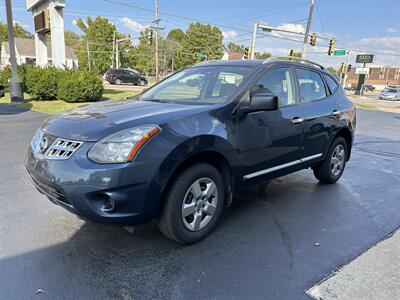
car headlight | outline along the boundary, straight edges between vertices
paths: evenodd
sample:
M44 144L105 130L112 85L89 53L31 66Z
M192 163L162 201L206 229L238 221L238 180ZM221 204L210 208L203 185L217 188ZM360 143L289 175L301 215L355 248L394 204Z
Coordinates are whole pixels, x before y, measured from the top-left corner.
M89 150L88 155L89 159L99 163L120 163L132 161L146 142L161 131L160 127L156 125L144 125L120 131L105 138L95 143L93 147Z

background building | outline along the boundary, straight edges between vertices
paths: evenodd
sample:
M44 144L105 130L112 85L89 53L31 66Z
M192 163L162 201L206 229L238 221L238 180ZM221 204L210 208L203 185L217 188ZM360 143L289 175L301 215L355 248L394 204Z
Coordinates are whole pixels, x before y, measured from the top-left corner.
M35 43L35 39L16 38L15 40L17 64L25 64L36 65ZM65 64L66 68L72 68L74 69L78 67L78 60L72 48L67 46L66 45L65 50L66 57ZM1 63L3 67L9 65L10 56L9 51L9 46L8 42L3 42L1 46ZM47 66L53 66L52 55L52 50L50 46L48 49L48 61Z
M400 67L387 67L375 66L370 68L370 73L366 75L365 84L373 85L378 90L382 90L385 86L390 85L396 85L400 86ZM356 69L357 68L353 67L350 73L348 73L347 85L357 85L358 81L359 75L355 73Z

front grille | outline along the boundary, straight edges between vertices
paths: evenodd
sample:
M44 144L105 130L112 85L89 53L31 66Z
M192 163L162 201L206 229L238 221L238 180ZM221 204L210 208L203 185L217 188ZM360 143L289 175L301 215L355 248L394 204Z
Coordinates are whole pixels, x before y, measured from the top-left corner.
M45 158L50 159L59 160L63 160L67 159L72 156L83 143L84 142L70 140L59 138L57 138L48 149L45 153L44 156Z

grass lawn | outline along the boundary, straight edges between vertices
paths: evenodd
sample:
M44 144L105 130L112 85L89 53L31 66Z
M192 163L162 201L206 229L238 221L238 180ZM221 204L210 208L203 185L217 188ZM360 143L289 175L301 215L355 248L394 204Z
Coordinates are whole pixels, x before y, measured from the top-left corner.
M26 94L24 96L24 103L17 104L18 107L26 109L33 110L50 114L56 114L62 112L66 110L77 108L85 105L91 102L74 103L70 103L60 100L52 100L48 101L34 100L30 95ZM105 100L114 99L124 99L135 95L139 93L138 91L124 91L109 89L105 89L101 101ZM0 98L0 105L10 103L10 97L8 93L2 98Z

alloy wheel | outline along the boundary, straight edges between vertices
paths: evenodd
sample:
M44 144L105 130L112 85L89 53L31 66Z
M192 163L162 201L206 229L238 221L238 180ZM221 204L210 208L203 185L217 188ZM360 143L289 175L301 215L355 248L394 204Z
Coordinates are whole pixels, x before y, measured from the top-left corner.
M345 162L345 150L343 145L342 144L338 144L332 153L330 165L331 174L334 176L338 176L341 172L344 166Z
M183 222L186 228L191 231L197 231L201 230L209 224L216 211L218 200L218 188L214 181L209 178L200 178L191 185L187 191L183 200L181 213Z

